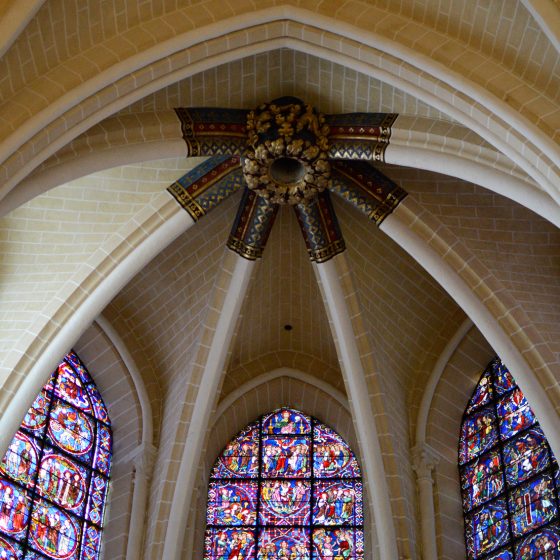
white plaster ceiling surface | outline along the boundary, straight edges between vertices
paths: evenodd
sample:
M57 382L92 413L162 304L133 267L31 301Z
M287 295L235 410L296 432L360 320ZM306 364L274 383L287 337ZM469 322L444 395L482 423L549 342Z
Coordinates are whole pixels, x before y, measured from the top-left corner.
M281 207L262 258L254 275L245 301L241 311L241 317L232 345L232 354L229 367L230 371L224 380L223 395L255 375L281 366L301 369L318 376L340 390L344 390L336 353L323 303L300 229L291 207ZM287 324L292 330L285 330Z
M283 95L292 95L300 98L325 113L354 112L394 112L445 120L453 120L447 115L414 97L376 78L317 56L287 48L283 48L245 57L230 63L222 64L177 82L141 99L122 110L119 114L153 111L161 111L178 107L194 107L198 106L252 108Z
M12 348L21 330L25 330L75 272L97 249L174 180L192 166L192 162L184 159L149 162L111 169L78 179L44 193L0 219L0 278L2 293L0 300L0 323L3 332L0 349L6 351Z
M386 170L394 180L408 190L413 197L449 228L488 269L527 314L535 328L540 332L558 360L560 349L560 230L550 223L522 206L504 197L475 185L448 176L411 169L391 167Z
M176 404L182 393L176 391L178 378L184 378L193 357L192 352L200 334L200 328L208 310L209 299L217 277L221 261L226 250L226 243L236 211L239 197L235 196L226 201L171 244L129 282L110 304L108 311L113 319L121 321L123 331L121 336L125 342L136 339L156 371L165 405L171 400Z

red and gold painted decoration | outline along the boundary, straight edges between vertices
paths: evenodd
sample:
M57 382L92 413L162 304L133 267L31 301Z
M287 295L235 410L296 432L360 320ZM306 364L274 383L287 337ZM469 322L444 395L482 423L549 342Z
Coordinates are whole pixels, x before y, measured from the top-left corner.
M207 155L211 157L170 186L168 190L196 222L227 197L242 188L244 192L228 243L229 248L245 258L253 260L261 257L280 203L294 206L311 261L322 263L344 251L345 244L328 194L329 190L361 210L378 225L393 211L406 195L405 191L372 166L373 162L382 161L391 136L391 127L398 115L378 113L353 113L333 115L323 115L310 105L295 97L283 97L261 105L256 110L216 109L208 108L176 109L187 146L187 156Z
M398 114L372 113L349 113L345 114L326 115L326 122L329 127L329 148L328 155L331 160L356 160L374 162L383 162L385 151L389 143L391 132L391 127L397 118Z
M218 205L229 196L243 187L244 182L240 167L240 161L238 156L214 156L187 173L168 188L168 191L196 222Z
M248 111L244 110L211 108L179 108L175 111L181 123L183 138L187 146L187 157L229 155L241 156L244 151L246 142L246 124Z

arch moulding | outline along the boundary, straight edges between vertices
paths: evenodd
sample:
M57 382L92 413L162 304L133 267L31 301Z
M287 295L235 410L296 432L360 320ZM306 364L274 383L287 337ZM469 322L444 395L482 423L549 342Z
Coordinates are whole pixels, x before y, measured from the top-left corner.
M0 216L41 193L59 185L85 175L113 167L150 160L184 156L186 152L179 121L173 110L111 117L103 121L55 154L0 201ZM446 174L477 184L515 201L560 227L560 208L526 176L522 175L512 162L494 150L464 137L468 130L463 127L445 122L447 135L433 133L439 121L433 119L399 116L392 128L390 142L385 152L385 162L437 172L445 168Z
M392 85L439 109L474 131L520 166L553 200L560 200L558 189L560 150L556 142L532 122L543 121L539 115L531 121L479 84L458 74L443 63L434 61L430 57L385 36L341 21L300 8L283 6L236 16L192 31L181 33L156 46L152 46L102 70L97 74L54 99L48 99L48 105L23 122L15 124L15 129L0 145L3 180L2 195L6 194L47 158L79 135L105 118L148 94L203 70L246 56L282 47L292 48L343 65ZM507 70L496 63L496 71ZM5 116L9 116L10 105L8 101Z

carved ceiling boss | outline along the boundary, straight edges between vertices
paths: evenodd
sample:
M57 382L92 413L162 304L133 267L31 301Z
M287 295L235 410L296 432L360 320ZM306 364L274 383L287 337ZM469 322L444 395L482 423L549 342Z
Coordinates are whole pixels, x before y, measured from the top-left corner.
M328 192L333 192L359 209L378 225L406 197L406 192L375 168L372 163L382 161L390 137L391 127L397 114L359 113L323 115L310 105L295 97L282 97L252 110L197 108L176 110L187 147L187 156L210 156L207 160L189 172L167 189L196 221L234 192L243 189L243 195L227 246L248 260L261 257L280 204L293 205L312 262L324 262L344 250L345 246Z

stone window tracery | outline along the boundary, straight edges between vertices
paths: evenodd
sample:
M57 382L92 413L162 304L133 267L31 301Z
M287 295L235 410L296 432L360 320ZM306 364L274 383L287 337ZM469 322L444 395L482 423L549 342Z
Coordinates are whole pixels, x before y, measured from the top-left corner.
M459 466L464 515L467 556L469 560L510 560L559 559L560 554L559 475L556 461L534 414L511 374L500 360L495 358L483 373L466 408L462 423L459 447Z
M356 459L350 448L336 432L312 418L296 410L283 408L266 415L247 427L222 451L212 470L208 493L204 560L268 560L279 559L302 560L339 558L345 560L363 560L363 513L361 473Z
M112 454L112 432L106 407L91 377L75 353L71 351L65 356L33 403L0 464L0 558L12 560L98 560L100 552L103 518L108 488Z

